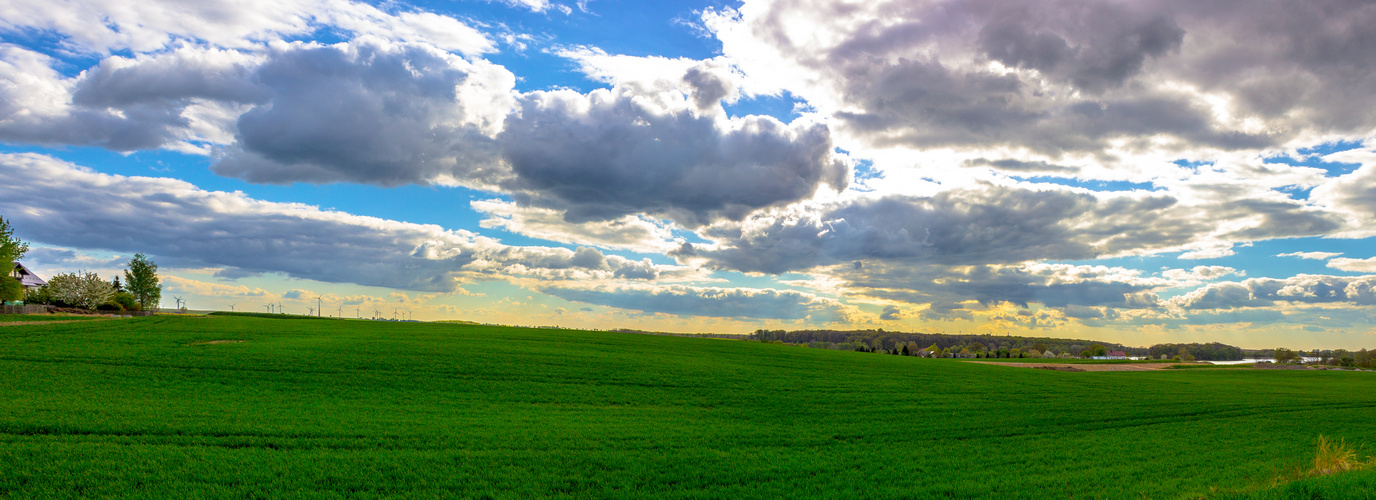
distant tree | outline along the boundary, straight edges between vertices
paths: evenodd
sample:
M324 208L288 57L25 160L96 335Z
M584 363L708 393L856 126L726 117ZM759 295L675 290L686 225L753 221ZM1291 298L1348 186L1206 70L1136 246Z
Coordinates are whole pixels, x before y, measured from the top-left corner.
M1039 352L1043 352L1047 351L1048 347L1045 343L1037 342L1032 346L1032 350L1038 351Z
M134 295L142 309L146 310L152 307L157 307L160 302L162 288L157 273L157 265L150 260L142 253L138 253L129 261L129 268L124 271L126 287L130 293Z
M1299 360L1300 358L1296 352L1286 348L1281 347L1274 350L1274 359L1276 363L1293 363Z
M124 291L121 281L120 283L120 278L117 276L112 279L112 285L116 292L122 292Z

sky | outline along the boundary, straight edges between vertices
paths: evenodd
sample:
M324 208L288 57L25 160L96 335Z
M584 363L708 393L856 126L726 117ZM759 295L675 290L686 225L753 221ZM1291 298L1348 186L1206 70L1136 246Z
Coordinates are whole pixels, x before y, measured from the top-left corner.
M456 0L361 2L346 0L11 0L0 6L0 214L32 248L22 263L42 276L85 269L112 278L140 251L159 265L165 307L181 297L191 309L309 312L320 304L325 315L607 329L745 333L759 329L861 329L1091 338L1142 346L1166 342L1222 342L1249 348L1376 348L1376 13L1369 1L831 0L625 2L612 0Z

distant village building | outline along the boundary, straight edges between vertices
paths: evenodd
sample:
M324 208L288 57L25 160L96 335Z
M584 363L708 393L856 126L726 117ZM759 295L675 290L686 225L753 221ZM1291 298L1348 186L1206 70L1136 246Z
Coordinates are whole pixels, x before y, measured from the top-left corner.
M1095 356L1091 359L1102 360L1128 359L1128 354L1124 351L1109 351L1106 355L1102 356Z
M20 281L23 286L27 289L37 288L46 285L46 281L23 266L23 265L15 261L11 277Z

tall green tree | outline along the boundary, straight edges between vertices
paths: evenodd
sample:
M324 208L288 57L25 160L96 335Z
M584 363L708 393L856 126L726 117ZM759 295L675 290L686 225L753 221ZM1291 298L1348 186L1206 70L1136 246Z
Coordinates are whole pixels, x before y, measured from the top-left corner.
M14 268L14 262L22 258L29 248L27 243L14 237L13 230L8 221L0 216L0 266L4 267L0 275L0 301L9 301L22 299L24 291L22 284L9 276Z
M157 272L157 265L150 260L142 253L138 253L129 261L129 267L125 271L124 287L134 295L142 309L147 310L151 307L156 307L160 303L161 287Z

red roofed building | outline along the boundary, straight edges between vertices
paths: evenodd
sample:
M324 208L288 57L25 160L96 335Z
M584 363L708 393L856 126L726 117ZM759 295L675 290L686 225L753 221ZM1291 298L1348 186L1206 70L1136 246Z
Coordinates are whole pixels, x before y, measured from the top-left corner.
M1123 351L1109 351L1105 357L1107 359L1128 359L1127 353Z

